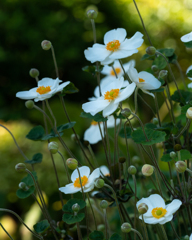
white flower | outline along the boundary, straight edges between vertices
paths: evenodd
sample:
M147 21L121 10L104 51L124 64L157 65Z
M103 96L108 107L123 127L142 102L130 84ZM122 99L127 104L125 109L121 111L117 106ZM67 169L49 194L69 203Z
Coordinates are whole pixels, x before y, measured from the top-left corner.
M96 114L101 111L103 111L103 116L106 117L112 114L118 107L119 103L126 99L133 93L136 86L136 84L134 83L128 84L128 85L125 89L121 89L123 86L124 82L124 78L122 76L121 78L114 81L109 84L101 89L102 93L101 91L102 96L97 98L98 99L89 102L82 105L82 109L86 112L89 113L94 116Z
M84 192L88 192L94 189L94 183L96 178L99 178L100 174L100 172L99 168L95 169L90 175L90 168L86 166L83 166L79 168L80 175L81 177L81 181L83 189ZM72 174L71 177L71 179L72 183L68 184L64 187L60 187L59 190L64 193L67 194L72 194L81 191L81 188L79 176L77 169L75 169Z
M191 233L189 240L192 240L192 235Z
M186 71L186 75L191 69L192 71L192 65L191 66L190 65ZM192 88L192 83L189 83L188 86L190 88ZM190 77L187 78L190 79L192 82L192 78Z
M91 124L91 126L85 131L84 136L84 140L89 141L90 144L95 144L102 139L99 127L98 122L92 121ZM114 127L115 123L115 120L113 116L109 116L107 122L107 127L110 128ZM104 137L104 131L103 122L100 123L100 125L102 134ZM116 124L118 125L120 123L120 119L116 119Z
M143 71L138 73L136 69L132 66L131 65L128 71L129 79L130 77L131 81L136 83L137 87L141 89L144 93L148 94L154 97L154 94L147 91L148 90L152 90L157 89L161 86L161 82L151 74L147 72Z
M181 37L181 41L184 42L188 42L192 41L192 32L189 33Z
M69 81L65 82L60 85L58 84L62 81L57 78L58 79L54 80L50 78L43 78L42 80L38 81L38 87L33 88L28 91L22 91L17 93L16 96L17 97L21 99L27 100L34 99L35 102L42 101L44 100L52 97L52 95L63 90L63 88L69 84L71 82Z
M173 216L174 213L179 209L182 204L182 203L180 200L176 199L173 200L170 204L166 205L164 200L160 195L156 194L152 194L147 198L143 198L137 202L136 206L138 207L141 203L145 203L148 207L148 211L144 214L143 213L144 222L150 224L161 224L161 225L172 220ZM138 218L142 219L142 215Z
M85 58L93 63L97 61L100 61L102 65L112 63L114 60L119 59L125 58L132 55L133 54L138 52L137 48L139 48L142 44L144 40L142 39L143 35L139 32L136 32L132 38L128 39L126 37L127 34L125 29L121 28L119 28L107 32L104 36L104 43L105 45L95 43L92 48L88 48L88 49L84 51L85 57Z
M108 168L109 167L104 166L106 165L101 165L103 166L100 166L100 170L103 175L106 176L110 176L110 172Z

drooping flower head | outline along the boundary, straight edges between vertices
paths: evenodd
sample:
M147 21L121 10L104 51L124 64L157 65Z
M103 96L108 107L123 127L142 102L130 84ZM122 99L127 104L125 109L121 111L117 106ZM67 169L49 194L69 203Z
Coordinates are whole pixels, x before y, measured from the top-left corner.
M80 175L81 177L81 181L83 189L84 192L88 192L93 190L94 188L94 183L96 178L99 178L100 174L100 172L99 168L95 169L90 175L90 168L86 166L83 166L79 168ZM67 194L72 194L81 191L81 187L79 175L77 169L75 169L72 174L71 177L71 179L72 183L68 184L64 187L60 187L59 190L64 193Z
M115 60L125 58L132 55L133 54L138 52L137 48L138 48L142 45L143 41L142 37L144 36L140 32L136 32L132 38L128 39L126 37L127 34L125 29L121 28L119 28L107 32L104 36L104 45L95 43L92 48L88 48L88 49L84 51L85 57L88 61L90 61L93 63L97 61L100 61L103 65L112 63Z
M71 82L69 81L65 82L59 85L60 82L63 82L57 78L56 80L49 78L43 78L42 80L38 81L38 87L33 88L28 91L22 91L17 93L16 96L17 97L21 99L27 100L34 99L35 102L42 101L44 100L52 97L52 95L63 90L64 87L66 86Z
M170 203L167 205L165 205L165 201L164 200L160 195L156 194L152 194L147 198L143 198L137 202L136 206L138 207L141 203L145 203L148 207L148 211L144 214L143 213L144 222L150 224L161 224L161 225L172 220L173 216L174 213L179 209L182 204L181 200L175 199ZM138 218L142 219L142 215Z
M192 32L189 33L181 37L181 41L184 42L188 42L192 41Z

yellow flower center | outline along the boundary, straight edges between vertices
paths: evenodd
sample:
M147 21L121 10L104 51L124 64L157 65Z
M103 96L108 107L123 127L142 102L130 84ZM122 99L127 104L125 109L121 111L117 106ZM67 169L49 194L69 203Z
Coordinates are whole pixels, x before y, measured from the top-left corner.
M107 91L104 95L104 99L108 100L109 102L113 100L118 97L119 93L119 89L112 89L111 91Z
M139 82L142 83L140 82L145 82L145 80L141 78L139 78Z
M41 86L37 88L36 92L38 92L40 94L45 94L51 91L51 90L50 86L44 87L45 86Z
M98 122L97 122L93 120L91 123L91 125L98 125Z
M108 173L103 176L110 177L110 173Z
M120 45L120 44L119 40L114 40L110 42L109 42L106 47L107 50L111 51L115 51L119 49Z
M158 219L163 217L167 212L167 210L162 208L163 207L156 207L158 208L154 208L151 213L152 213L153 217L157 218Z
M121 68L115 68L115 71L114 73L114 70L111 70L110 74L113 76L115 76L115 73L116 71L117 76L121 71Z
M81 188L80 179L78 178L77 177L74 183L74 187ZM86 176L82 176L84 177L81 177L81 182L83 187L88 181L88 178Z

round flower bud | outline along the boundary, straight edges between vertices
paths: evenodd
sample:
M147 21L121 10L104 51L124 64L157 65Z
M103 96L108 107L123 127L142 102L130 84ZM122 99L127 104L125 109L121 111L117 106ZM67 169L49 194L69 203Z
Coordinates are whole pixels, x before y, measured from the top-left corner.
M153 166L149 165L150 164L145 164L144 166L143 164L142 170L141 170L143 175L146 176L151 176L152 175L154 170Z
M137 170L135 166L131 165L128 169L128 173L132 175L135 175L137 172Z
M157 73L159 70L157 66L156 65L152 65L151 68L154 73Z
M158 78L165 79L167 76L168 75L168 71L166 70L161 70L159 73Z
M137 208L139 213L141 214L145 214L148 210L148 208L147 204L143 203L139 204Z
M132 162L136 164L138 164L142 161L141 160L139 156L133 156L132 158Z
M95 182L95 186L98 188L102 188L103 187L105 183L103 179L97 179Z
M163 142L159 142L161 143L157 143L156 146L158 149L162 149L163 147Z
M187 168L187 164L183 161L177 161L175 164L175 165L177 172L181 173L185 172L185 171Z
M51 142L49 143L48 144L48 149L52 154L56 154L58 151L58 149L59 147L57 142Z
M44 51L45 50L49 50L50 49L52 45L50 41L46 40L43 40L41 43L41 45Z
M73 212L79 212L80 208L79 204L77 203L75 203L72 207Z
M87 17L90 19L96 19L98 14L94 9L91 9L87 11Z
M127 118L131 115L131 113L130 109L126 108L124 108L121 112L122 115Z
M106 200L102 200L100 203L100 207L103 209L106 209L108 206L108 202Z
M147 47L146 52L148 55L155 55L156 52L156 48L152 46L148 46L150 47Z
M186 116L188 119L192 119L192 107L188 108L187 113L186 111Z
M19 188L25 190L29 189L28 188L27 186L24 182L20 182L19 184Z
M120 180L118 179L116 179L114 183L115 185L119 185L120 184Z
M152 123L156 125L159 123L157 118L153 118Z
M173 159L177 157L177 154L173 151L171 152L170 153L170 157Z
M105 230L105 225L103 224L101 224L97 226L97 230L100 231L101 231Z
M121 227L121 231L124 233L129 233L131 230L131 225L128 223L126 222L122 224Z
M35 78L39 76L39 71L37 69L33 68L31 70L30 68L29 75L33 78Z
M126 160L126 158L124 157L120 157L119 159L119 163L124 163Z
M25 172L26 168L27 169L25 164L23 163L19 163L15 166L15 170L18 172Z
M74 170L78 167L78 161L76 159L72 158L68 158L66 161L66 163L69 169Z
M175 152L176 151L180 151L181 149L181 145L180 144L176 144L174 147Z
M35 104L34 103L32 100L29 100L25 102L25 104L26 108L31 109L33 108Z

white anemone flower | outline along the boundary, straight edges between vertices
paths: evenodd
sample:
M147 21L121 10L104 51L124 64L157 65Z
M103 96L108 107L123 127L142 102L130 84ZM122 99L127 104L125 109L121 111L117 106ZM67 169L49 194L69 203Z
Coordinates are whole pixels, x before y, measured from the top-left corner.
M100 170L103 175L106 176L110 176L110 172L107 166L103 165L101 167L100 165Z
M134 82L137 86L139 88L145 93L150 95L154 97L155 97L153 93L148 92L147 90L153 90L157 89L161 86L161 82L151 74L145 71L140 72L138 73L136 69L132 66L131 65L128 71L129 78L130 78L132 82Z
M91 124L91 126L85 131L84 136L84 140L89 141L90 144L95 144L101 140L102 140L102 139L99 127L98 122L92 121ZM114 116L109 116L107 122L107 127L109 128L113 128L115 125L115 121ZM104 135L104 131L103 122L101 122L100 125L101 130L103 137ZM117 126L120 122L120 119L116 119L116 124Z
M125 58L134 54L138 52L137 48L139 48L142 44L144 40L142 39L143 35L142 33L138 32L136 32L132 38L128 39L126 37L127 33L125 29L121 28L119 28L107 32L104 36L104 45L96 43L90 48L84 51L85 57L86 59L92 63L97 62L95 61L100 61L102 65L109 64L113 62L115 60Z
M22 91L17 93L16 96L17 97L21 99L27 100L34 99L35 102L42 101L44 100L52 97L52 95L63 90L63 88L67 86L70 82L70 81L65 82L59 85L60 82L63 82L57 78L56 80L49 78L43 78L42 80L38 81L38 87L33 88L28 91Z
M192 41L192 32L189 33L181 37L181 41L184 42L188 42Z
M94 188L94 184L96 179L99 178L100 174L100 172L99 168L95 169L90 175L90 168L86 166L83 166L79 168L79 169L83 191L86 192L92 191ZM64 187L60 187L59 190L62 192L66 194L72 194L81 191L81 186L80 181L79 174L77 169L75 169L72 174L71 177L71 179L72 183L68 184Z
M145 203L148 207L148 211L144 214L143 213L144 222L150 224L160 224L162 225L172 220L173 216L174 213L179 209L182 204L181 200L175 199L170 203L167 205L165 205L165 201L164 200L160 195L156 194L152 194L147 198L143 198L137 202L136 206L138 207L141 203ZM142 219L142 215L138 218Z
M119 79L115 80L108 85L102 88L101 91L102 96L97 98L97 99L86 103L82 105L82 109L87 113L89 113L94 116L96 114L101 111L103 111L103 116L106 117L112 114L118 107L119 103L128 98L133 93L136 86L136 84L134 83L128 84L127 88L122 89L124 82L124 78L122 77Z
M192 65L191 66L190 65L186 71L186 75L191 69L192 71ZM189 83L188 86L188 88L192 88L192 83ZM190 79L192 82L192 78L190 77L187 78Z

